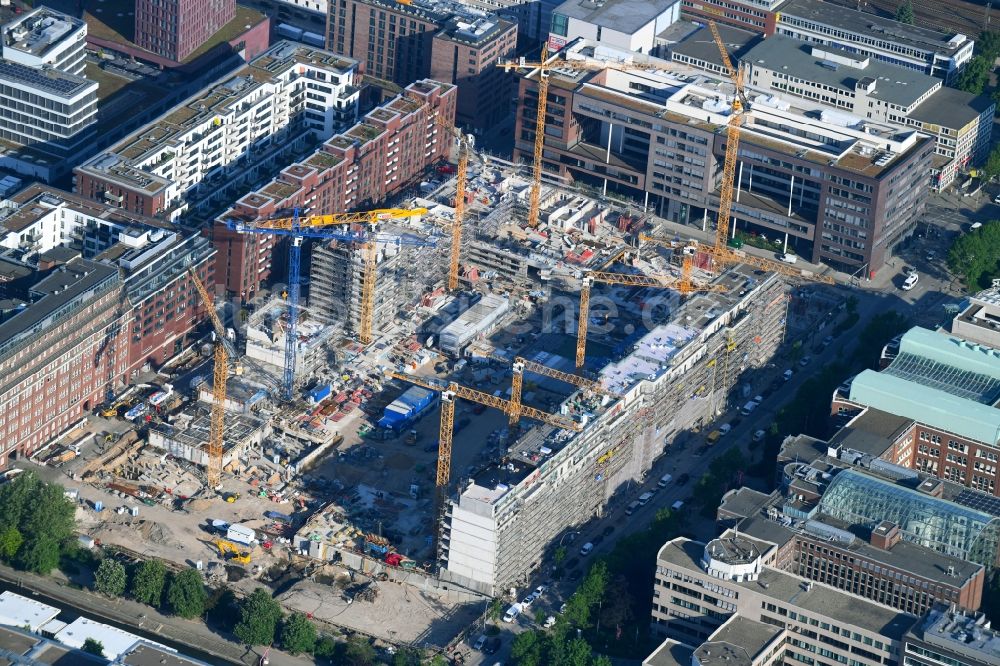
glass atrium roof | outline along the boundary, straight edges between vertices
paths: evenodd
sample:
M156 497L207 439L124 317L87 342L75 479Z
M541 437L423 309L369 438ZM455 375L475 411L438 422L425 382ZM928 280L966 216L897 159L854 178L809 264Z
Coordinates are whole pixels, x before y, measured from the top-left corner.
M1000 396L1000 379L984 374L961 369L924 356L903 352L894 359L890 366L882 371L886 374L932 387L963 398L990 405L994 404Z
M957 557L980 563L989 568L995 567L1000 535L1000 519L978 510L941 499L852 470L845 470L836 475L820 501L820 511L847 523L872 529L885 519L898 526L906 540Z

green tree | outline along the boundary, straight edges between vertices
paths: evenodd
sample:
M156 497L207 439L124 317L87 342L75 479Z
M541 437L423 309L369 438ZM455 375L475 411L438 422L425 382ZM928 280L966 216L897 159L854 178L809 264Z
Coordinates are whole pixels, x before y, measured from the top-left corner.
M980 170L986 178L991 179L1000 176L1000 144L992 149Z
M422 656L419 650L412 648L401 648L393 655L392 666L420 666L422 660Z
M337 649L337 643L331 636L323 636L316 642L313 653L316 658L332 659L336 653Z
M310 653L314 650L317 640L317 631L315 626L303 613L292 613L282 624L280 637L282 648L292 654L305 653Z
M102 560L94 575L94 586L97 591L109 597L120 597L125 591L127 583L127 575L124 565L119 562L109 558Z
M1000 54L1000 32L990 31L983 31L975 43L975 51L976 55L982 55L991 61L996 59Z
M607 656L603 655L599 655L594 658L592 662L592 666L613 666L612 662Z
M970 60L956 81L956 87L961 90L975 94L981 94L987 84L992 67L992 61L981 55L977 55Z
M200 616L204 613L208 596L205 590L200 572L194 569L187 569L172 576L167 589L167 606L173 614L189 619Z
M260 645L271 645L274 641L277 628L282 616L281 607L264 588L256 588L253 593L242 602L240 609L240 620L235 627L233 633L240 641L249 646Z
M147 560L140 564L133 575L130 590L130 596L137 601L155 607L160 605L166 580L167 571L164 565L158 560Z
M553 556L553 560L556 567L561 566L567 555L567 551L566 547L562 546L558 546L555 551Z
M501 618L503 611L502 600L495 598L490 601L486 613L487 619L493 622L497 622Z
M351 666L370 666L376 662L377 656L375 649L367 639L359 636L352 636L344 646L342 663Z
M915 21L914 8L913 10L912 0L902 0L902 1L897 8L895 19L903 24L913 25Z
M534 631L528 631L520 633L516 636L512 644L511 651L511 659L519 666L540 666L543 662L545 643L544 635L540 632Z
M0 506L5 507L0 519L0 532L7 532L13 527L22 536L22 542L11 557L15 566L38 573L46 574L58 565L61 546L73 539L75 506L65 497L62 486L42 482L33 471L27 471L0 487ZM7 542L6 547L12 547L15 543Z
M105 657L103 643L95 639L87 637L81 647L82 651L101 657Z
M0 531L0 559L7 561L12 560L25 540L17 528L11 525Z

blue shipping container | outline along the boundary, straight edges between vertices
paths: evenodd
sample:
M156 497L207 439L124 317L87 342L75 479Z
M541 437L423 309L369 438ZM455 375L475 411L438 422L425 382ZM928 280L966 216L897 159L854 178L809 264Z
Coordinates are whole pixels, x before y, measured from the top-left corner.
M327 384L318 387L309 392L308 395L309 400L314 403L318 403L330 395L332 391L331 385Z
M378 427L396 430L401 430L411 423L418 419L436 403L437 392L415 386L408 389L395 401L386 407L382 417L378 423Z

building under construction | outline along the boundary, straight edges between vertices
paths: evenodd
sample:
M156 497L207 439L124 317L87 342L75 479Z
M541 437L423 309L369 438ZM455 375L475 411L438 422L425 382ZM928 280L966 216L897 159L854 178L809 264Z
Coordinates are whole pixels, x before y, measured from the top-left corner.
M579 434L544 425L530 430L513 445L504 460L460 481L459 497L450 501L441 528L438 556L443 579L493 596L523 585L558 539L602 511L609 498L630 481L640 481L655 461L681 434L710 423L754 370L767 364L782 340L786 313L785 283L775 275L737 265L714 280L727 290L694 295L672 313L669 323L655 326L639 339L629 354L609 364L599 373L602 383L619 397L598 399L576 392L560 407L586 424Z

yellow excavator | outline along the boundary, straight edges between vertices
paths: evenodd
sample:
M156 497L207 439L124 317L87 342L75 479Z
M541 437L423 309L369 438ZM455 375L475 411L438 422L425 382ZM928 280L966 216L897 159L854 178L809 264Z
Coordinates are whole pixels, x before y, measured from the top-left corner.
M235 544L225 540L217 539L214 543L218 549L221 557L226 560L233 561L240 564L247 564L251 562L251 556L249 551L243 551Z

